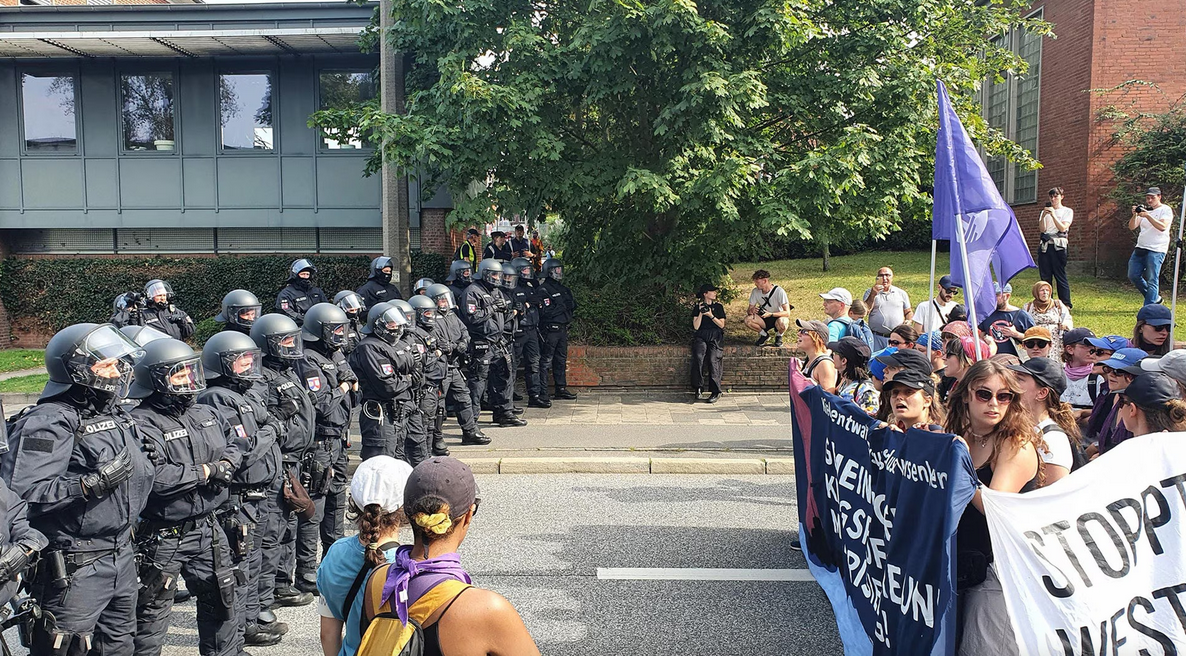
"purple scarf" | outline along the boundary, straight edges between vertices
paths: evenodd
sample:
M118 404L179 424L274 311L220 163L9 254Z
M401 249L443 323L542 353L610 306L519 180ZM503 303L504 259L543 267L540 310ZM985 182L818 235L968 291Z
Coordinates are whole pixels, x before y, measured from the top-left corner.
M1072 367L1069 363L1065 365L1064 371L1067 378L1072 381L1078 381L1088 376L1092 372L1093 363L1076 367Z
M381 603L390 601L402 623L408 625L408 606L416 600L409 597L410 581L419 575L438 575L427 578L434 578L434 585L446 578L453 578L468 584L472 584L472 579L466 570L461 566L459 554L455 552L441 555L427 560L417 561L411 557L412 546L406 545L398 547L395 561L389 570L382 594ZM417 598L427 592L431 586L418 591Z

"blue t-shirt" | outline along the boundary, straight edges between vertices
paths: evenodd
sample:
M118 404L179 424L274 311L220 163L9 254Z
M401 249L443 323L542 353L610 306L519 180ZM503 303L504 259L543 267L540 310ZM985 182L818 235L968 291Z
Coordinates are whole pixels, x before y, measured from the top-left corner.
M356 536L347 536L336 541L326 552L317 571L317 585L322 599L334 617L343 620L340 616L342 606L350 589L365 561L365 547ZM345 620L345 634L339 656L354 656L360 644L359 628L365 592L365 580L357 594ZM394 562L397 550L393 548L384 552L388 562Z
M839 317L841 318L831 319L827 324L829 332L829 342L839 341L843 337L847 335L850 321L847 317Z

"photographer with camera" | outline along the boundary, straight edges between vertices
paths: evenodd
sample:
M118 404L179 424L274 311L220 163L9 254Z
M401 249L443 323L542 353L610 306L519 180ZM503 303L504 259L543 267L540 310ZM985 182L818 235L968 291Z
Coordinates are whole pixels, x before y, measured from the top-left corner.
M1046 203L1039 216L1040 243L1038 249L1038 263L1041 281L1055 284L1059 301L1068 308L1072 307L1071 296L1066 271L1068 247L1068 231L1073 219L1073 209L1062 205L1063 193L1062 187L1055 187L1049 190L1050 201Z
M1162 302L1159 292L1159 275L1171 241L1170 229L1174 216L1170 207L1161 203L1161 190L1156 187L1150 187L1145 194L1145 203L1132 207L1132 215L1128 224L1129 230L1139 230L1136 246L1129 260L1128 278L1143 296L1145 305Z
M113 301L113 313L107 322L121 329L126 326L143 326L143 311L146 306L146 297L135 290L119 294Z
M188 314L174 305L175 295L170 285L163 280L155 279L148 282L145 287L143 303L139 312L141 320L138 324L156 329L174 339L183 341L192 336L195 331L195 324Z
M692 322L693 327L691 380L696 392L695 400L700 400L704 385L704 371L706 362L709 393L708 403L716 403L722 392L721 385L724 329L726 316L723 306L716 301L718 288L711 284L703 284L698 291L700 300L695 307Z

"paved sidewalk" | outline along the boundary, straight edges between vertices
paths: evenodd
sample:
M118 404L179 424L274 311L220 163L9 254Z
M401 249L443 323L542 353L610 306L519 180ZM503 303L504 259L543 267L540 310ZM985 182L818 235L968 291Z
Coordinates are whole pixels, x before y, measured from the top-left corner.
M47 370L43 367L39 368L35 368L2 373L0 373L0 381L15 378L33 375L46 374Z
M633 392L611 393L581 393L576 401L555 401L550 409L529 408L529 422L552 426L575 425L609 425L632 424L654 425L759 426L789 426L789 396L785 393L739 393L723 395L715 405L702 401L694 402L692 393L666 392Z

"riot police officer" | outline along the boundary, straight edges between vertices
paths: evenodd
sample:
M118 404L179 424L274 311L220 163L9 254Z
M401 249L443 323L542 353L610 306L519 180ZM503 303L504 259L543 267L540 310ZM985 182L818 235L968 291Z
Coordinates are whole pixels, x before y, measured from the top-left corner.
M27 514L27 503L13 492L4 482L0 479L0 506L3 510L0 520L0 607L7 606L16 595L18 590L17 577L25 574L35 555L47 546L48 542L45 535L30 526ZM3 420L4 412L2 403L0 403L0 456L8 451L6 424Z
M455 302L464 298L465 291L473 282L473 268L469 261L462 259L458 259L451 263L450 270L446 281L453 294Z
M419 412L413 418L413 422L421 424L426 440L424 444L417 444L418 454L409 447L409 460L413 467L428 458L429 444L433 455L449 455L439 425L443 423L444 409L441 390L448 368L447 359L436 333L435 327L437 318L436 303L426 295L416 295L408 301L415 311L415 324L409 332L424 351L423 380L418 396ZM411 436L421 431L409 430Z
M315 442L312 449L306 453L302 467L306 480L306 488L315 504L314 517L308 521L301 521L298 528L296 589L311 593L317 591L316 576L318 561L318 536L326 549L344 535L346 477L348 462L346 449L357 387L357 378L340 349L345 340L349 321L344 311L334 303L322 303L309 309L302 327L302 337L305 348L305 360L297 362L297 372L313 396L316 410Z
M268 522L261 534L261 543L264 552L260 578L260 608L307 605L313 601L313 595L296 590L292 585L295 566L295 542L298 525L295 511L284 498L285 489L291 490L289 479L300 480L300 463L314 441L315 409L305 381L300 378L295 369L296 364L305 358L299 330L292 318L272 312L257 319L250 332L251 337L263 354L263 376L268 389L268 409L281 423L280 444L283 462L280 485L269 491L269 496L261 502L261 512Z
M170 339L152 341L144 347L145 354L136 365L130 396L143 400L131 413L138 429L158 453L153 490L137 531L140 587L137 611L135 654L160 654L168 628L179 574L197 598L197 619L200 653L207 655L238 655L243 643L235 608L237 573L232 563L229 542L214 512L228 500L228 489L242 458L237 433L213 407L195 404L197 394L206 387L200 355L181 341Z
M293 262L290 268L287 286L278 294L275 305L276 309L296 322L299 326L303 321L304 315L313 305L327 301L327 297L320 287L315 284L316 268L310 260L303 258Z
M450 404L462 430L462 444L490 444L490 438L478 429L471 397L464 371L468 367L469 341L468 330L457 314L457 306L450 288L442 284L434 284L427 289L427 295L436 302L437 310L436 324L433 330L447 362L446 376L442 383L442 399ZM436 435L442 435L443 421L438 412L438 420L434 431Z
M49 545L31 587L45 614L33 629L32 654L81 655L91 651L108 654L132 654L136 622L137 578L132 528L147 504L155 470L128 413L117 403L128 391L135 360L144 353L112 325L83 323L66 327L49 340L45 357L49 380L37 404L14 419L8 439L9 450L0 462L0 475L16 495L28 502L28 523L46 537Z
M479 409L482 397L488 390L493 411L493 421L501 426L524 426L526 422L515 415L509 388L511 380L510 364L511 354L505 335L505 320L511 309L507 298L498 288L502 281L502 266L497 259L481 260L478 269L478 279L467 288L462 304L462 318L470 334L470 370L468 378L472 405Z
M514 305L519 312L517 325L514 335L514 359L516 366L515 373L519 364L523 365L525 382L530 407L548 408L552 404L541 391L540 370L541 352L539 340L539 291L535 284L533 266L529 259L521 257L512 260L511 265L517 275L517 285L510 290Z
M401 311L409 322L401 339L413 356L414 364L411 374L411 397L404 417L406 438L404 451L407 461L414 466L428 457L429 446L428 427L420 418L421 397L425 388L426 347L416 333L416 311L406 300L396 300L389 303Z
M143 346L152 341L163 339L170 339L169 336L155 329L149 327L143 326L128 325L120 328L120 332L124 334L128 339L139 346Z
M540 333L543 371L541 377L541 398L548 399L549 372L555 384L554 399L574 400L577 396L568 390L566 384L566 371L568 330L576 308L576 304L570 289L561 283L563 275L563 266L561 260L553 257L544 262L542 273L543 280L540 286Z
M247 335L228 329L211 337L202 348L202 362L208 387L197 395L197 403L216 409L234 430L243 459L231 482L227 501L218 512L220 522L228 539L233 562L243 575L236 589L237 620L247 646L266 646L278 643L288 626L273 620L270 624L261 622L259 581L263 559L259 536L263 521L260 505L269 494L278 494L282 458L278 440L282 429L278 420L269 413L266 396L267 388L258 385L262 380L262 352Z
M408 325L407 318L400 309L388 303L382 303L369 309L367 325L361 330L365 336L347 360L359 380L361 399L359 422L361 437L361 458L365 460L375 455L386 455L405 460L406 418L410 413L412 382L412 373L416 364L411 349L401 339Z
M255 294L247 290L237 289L226 294L222 300L220 313L215 316L215 321L224 324L222 330L232 330L237 331L245 335L249 334L251 327L262 313L262 306Z
M398 286L392 284L393 272L393 259L384 255L373 259L370 264L369 269L368 281L356 291L362 299L366 307L372 307L379 303L402 299Z
M192 336L195 330L195 326L191 317L174 304L175 295L170 285L165 281L157 279L148 282L145 287L144 296L146 300L145 305L140 311L141 325L153 328L162 332L177 340L185 340Z
M416 281L413 287L413 295L420 295L424 294L428 287L436 283L434 280L428 277L424 277Z
M344 311L349 319L349 323L346 329L346 339L340 350L348 356L354 349L362 338L360 330L366 323L366 313L367 309L361 297L355 291L343 290L337 293L334 298L334 303Z
M146 306L146 298L138 292L126 292L118 295L113 301L113 312L108 322L119 328L130 326L139 326L143 324L143 318L141 312Z

